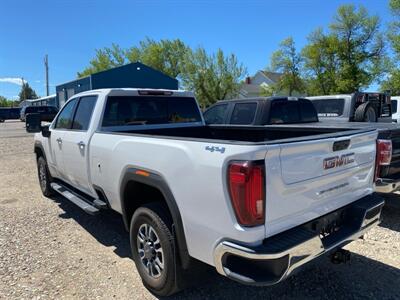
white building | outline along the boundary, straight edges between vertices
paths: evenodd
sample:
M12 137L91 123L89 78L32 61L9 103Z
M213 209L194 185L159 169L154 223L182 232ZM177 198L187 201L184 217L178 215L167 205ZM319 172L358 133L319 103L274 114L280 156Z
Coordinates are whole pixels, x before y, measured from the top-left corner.
M281 73L270 72L259 70L254 76L246 78L244 83L243 83L239 92L239 98L245 98L256 97L261 96L264 88L267 88L277 83L280 79L282 75Z

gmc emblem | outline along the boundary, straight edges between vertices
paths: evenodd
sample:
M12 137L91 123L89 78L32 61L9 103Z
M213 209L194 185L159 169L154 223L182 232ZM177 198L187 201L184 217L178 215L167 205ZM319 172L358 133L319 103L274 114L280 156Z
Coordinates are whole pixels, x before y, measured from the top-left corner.
M339 156L331 157L324 159L323 163L323 167L325 170L334 168L342 166L353 163L355 159L354 157L354 153L348 153L350 154L346 154Z

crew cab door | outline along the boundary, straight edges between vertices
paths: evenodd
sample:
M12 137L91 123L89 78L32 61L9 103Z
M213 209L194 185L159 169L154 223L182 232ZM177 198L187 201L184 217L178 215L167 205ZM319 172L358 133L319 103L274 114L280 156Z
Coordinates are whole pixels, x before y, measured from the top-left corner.
M72 123L71 129L65 132L63 139L63 144L64 150L63 155L68 182L77 188L90 195L92 195L92 189L89 178L90 176L89 171L89 156L88 158L89 148L88 146L91 135L91 131L89 130L92 114L97 100L97 96L84 96L79 99Z
M66 178L66 172L63 158L64 148L64 136L66 131L71 127L77 99L73 99L64 106L61 111L53 125L51 129L51 134L48 140L48 147L50 151L50 158L48 158L48 163L51 173L54 177L58 177L65 180Z

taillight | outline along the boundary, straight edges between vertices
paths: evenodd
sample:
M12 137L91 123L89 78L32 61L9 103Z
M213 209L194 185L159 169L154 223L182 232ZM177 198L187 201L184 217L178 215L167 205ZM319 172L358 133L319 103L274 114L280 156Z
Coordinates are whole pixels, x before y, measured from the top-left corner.
M265 206L265 191L264 160L262 163L247 161L238 161L229 163L228 172L228 184L232 206L233 206L238 223L244 226L254 226L264 224Z
M390 140L382 140L378 139L376 143L377 144L376 151L376 155L375 176L375 181L378 179L381 168L381 166L389 166L392 158L392 141Z

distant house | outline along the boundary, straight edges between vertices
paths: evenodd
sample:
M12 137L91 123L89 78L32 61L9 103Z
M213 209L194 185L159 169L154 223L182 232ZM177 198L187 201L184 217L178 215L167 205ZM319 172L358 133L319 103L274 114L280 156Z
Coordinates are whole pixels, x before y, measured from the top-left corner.
M262 95L263 88L267 88L279 82L282 75L281 73L263 71L261 70L251 77L246 77L245 82L243 83L239 92L239 98L257 97Z

